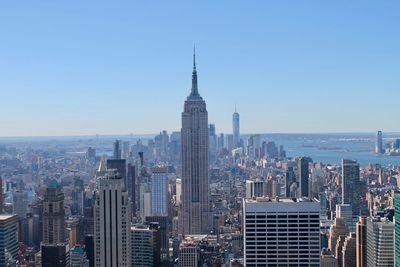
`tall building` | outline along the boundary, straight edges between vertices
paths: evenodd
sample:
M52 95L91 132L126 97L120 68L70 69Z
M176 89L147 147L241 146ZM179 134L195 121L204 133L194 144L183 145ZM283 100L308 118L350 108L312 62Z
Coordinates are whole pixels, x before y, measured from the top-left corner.
M367 234L366 227L367 221L366 217L359 217L359 220L356 225L356 267L365 267L367 262L366 260L367 246Z
M317 267L320 263L320 220L319 214L320 210L319 203L303 199L279 199L273 200L269 198L257 198L256 200L250 199L243 199L243 208L244 256L245 266L313 266Z
M356 217L353 217L353 215L352 208L350 204L337 204L336 207L336 217L338 217L344 219L346 225L349 229L350 232L355 232Z
M83 180L76 176L74 177L73 186L72 197L71 214L74 215L83 215L84 211L84 185Z
M121 151L122 153L121 145L121 141L119 140L115 140L114 144L113 145L113 159L117 159L115 160L121 159Z
M375 153L378 154L382 154L384 152L383 147L383 142L382 131L378 131L376 136Z
M265 185L264 186L264 181L259 180L259 181L246 180L246 198L261 197L266 196L264 191Z
M66 239L65 228L65 220L64 199L64 195L61 188L56 180L52 180L47 187L43 202L43 244L56 244L65 243Z
M342 218L336 217L333 224L331 225L329 233L329 249L334 252L337 245L337 243L340 238L341 237L345 237L349 232L348 228L345 223L345 220Z
M90 267L89 261L84 250L81 245L77 245L71 249L70 254L70 267Z
M344 267L352 267L356 266L356 238L355 233L350 233L345 239L343 246L342 256L343 254L342 265Z
M26 218L28 205L28 196L27 191L23 190L17 190L13 192L13 214L19 215L18 216L18 218L21 220Z
M235 148L240 146L240 117L238 112L237 111L235 106L235 111L232 116L233 135L233 140L234 146Z
M298 161L298 169L299 177L298 175L299 187L300 192L299 195L301 197L309 197L309 159L304 157L300 157Z
M6 215L2 214L0 217L0 266L17 266L18 258L18 230L17 232L18 224L18 219L16 215Z
M103 176L98 178L98 185L94 207L95 235L94 233L95 245L95 267L118 266L122 266L126 267L131 266L131 248L130 235L131 217L130 213L131 209L127 191L123 191L123 184L122 177L112 169Z
M151 196L151 202L152 216L168 216L168 206L169 202L168 193L168 182L167 167L154 167L152 173Z
M395 263L396 267L400 267L400 192L395 192L394 195L395 218Z
M367 222L367 267L379 267L394 266L394 224L385 218L369 218Z
M131 240L132 246L131 250L132 260L132 266L139 267L158 266L156 252L157 248L156 239L156 231L149 228L143 225L137 225L131 227Z
M360 215L361 209L360 190L361 192L360 173L359 164L353 160L343 159L342 162L342 204L350 204L352 208L353 215Z
M209 197L209 148L208 125L208 115L205 102L198 92L197 73L195 59L194 55L191 92L184 104L184 110L182 114L181 143L182 141L182 201L180 231L181 234L208 234L210 230L211 220Z
M200 254L198 244L192 240L183 240L179 248L179 262L178 266L181 267L189 267L198 266L199 264L200 258Z
M157 225L159 229L157 229L160 240L159 239L160 251L160 259L161 261L165 261L169 259L169 231L170 227L169 226L170 222L168 216L148 216L150 217L146 217L146 222L153 225Z

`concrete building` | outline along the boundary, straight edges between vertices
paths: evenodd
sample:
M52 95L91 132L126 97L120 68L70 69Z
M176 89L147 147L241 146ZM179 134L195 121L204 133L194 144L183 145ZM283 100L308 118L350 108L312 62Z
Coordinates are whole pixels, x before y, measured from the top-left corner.
M131 242L132 246L131 248L132 266L139 267L156 266L154 257L155 257L155 231L146 226L142 225L136 225L131 227Z
M345 220L342 218L337 218L339 217L335 218L334 222L331 226L329 232L329 249L334 252L335 252L337 244L337 242L341 236L344 237L349 233L349 230L345 223ZM335 257L337 256L336 254Z
M66 229L65 220L64 199L64 195L61 188L56 180L52 180L47 187L43 202L43 243L47 245L48 244L64 244L66 240L65 227Z
M211 225L211 216L209 198L209 148L208 125L208 114L205 102L198 92L197 75L196 65L194 56L192 79L192 87L190 95L187 98L184 105L184 110L182 113L182 126L181 130L182 152L182 201L180 229L180 234L209 234Z
M16 267L18 262L18 219L17 215L7 215L1 214L0 217L0 266Z
M336 207L336 217L338 217L344 219L346 225L349 229L350 232L355 232L356 219L357 218L353 217L352 208L350 204L337 204Z
M383 140L382 131L378 131L376 136L375 153L378 154L382 154L384 152L383 145Z
M385 218L369 218L367 221L367 267L381 267L394 266L394 224Z
M264 181L258 180L256 181L246 180L246 198L261 197L265 196L265 191L264 193L265 188Z
M279 199L273 200L269 198L259 198L255 199L243 199L243 210L244 256L245 266L279 266L283 265L290 266L298 266L302 264L309 266L319 266L320 262L320 239L319 232L320 230L319 203L311 201L307 199Z
M183 240L179 248L179 255L178 266L181 267L193 267L198 266L199 262L200 253L199 252L199 248L197 243L191 240Z
M352 267L356 266L356 237L355 233L350 233L345 239L343 246L342 253L342 266L345 267Z
M335 258L334 254L331 250L327 249L323 249L321 253L321 259L320 266L323 267L338 267L336 258Z
M94 207L94 215L95 227L94 231L95 245L95 267L118 266L131 267L131 241L130 237L131 215L131 203L128 197L128 193L123 188L123 181L121 176L113 170L109 170L105 175L98 178L98 185Z

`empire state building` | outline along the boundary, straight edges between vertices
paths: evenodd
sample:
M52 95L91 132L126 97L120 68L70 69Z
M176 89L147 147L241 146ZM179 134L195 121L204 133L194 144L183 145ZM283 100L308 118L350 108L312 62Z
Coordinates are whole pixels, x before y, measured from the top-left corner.
M209 148L208 125L208 113L206 109L206 103L200 95L198 91L196 63L195 64L195 53L193 59L192 85L191 92L184 104L184 110L182 114L181 143L182 141L182 202L180 224L180 233L185 235L192 234L209 234L210 230L211 216L209 198Z

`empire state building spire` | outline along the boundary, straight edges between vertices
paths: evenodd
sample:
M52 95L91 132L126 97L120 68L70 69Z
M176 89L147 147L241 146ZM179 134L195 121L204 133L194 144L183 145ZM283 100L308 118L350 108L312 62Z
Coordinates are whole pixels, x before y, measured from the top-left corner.
M198 91L197 74L196 66L195 53L195 46L194 48L193 59L193 63L192 80L192 84L191 93L189 97L190 98L200 98L199 92Z

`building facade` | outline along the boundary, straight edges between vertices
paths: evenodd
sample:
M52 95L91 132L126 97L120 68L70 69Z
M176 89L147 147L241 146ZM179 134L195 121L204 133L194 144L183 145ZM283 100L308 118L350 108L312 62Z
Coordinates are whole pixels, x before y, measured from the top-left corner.
M244 256L245 266L250 267L273 266L298 266L303 265L316 267L320 265L320 222L319 203L310 201L306 199L282 199L272 200L269 198L259 198L255 199L243 199L243 208Z
M121 176L113 170L109 170L104 176L98 178L98 185L94 207L94 211L95 231L94 235L95 241L95 266L100 267L113 266L126 267L131 266L131 241L130 237L131 217L130 213L131 209L131 203L128 197L128 193L123 188L123 181Z
M180 224L180 232L182 235L189 234L206 234L210 232L211 218L209 196L209 148L208 125L208 114L205 102L198 92L197 75L196 65L194 60L192 79L192 89L184 104L184 110L182 114L181 143L182 155L182 202Z

